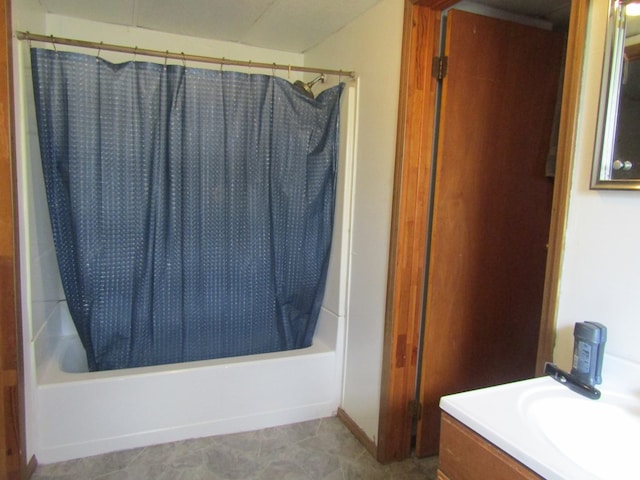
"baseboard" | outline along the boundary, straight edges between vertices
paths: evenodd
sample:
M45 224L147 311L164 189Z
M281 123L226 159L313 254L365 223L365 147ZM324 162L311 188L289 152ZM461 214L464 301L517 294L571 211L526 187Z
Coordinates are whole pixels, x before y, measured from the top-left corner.
M337 411L337 416L342 422L359 441L374 458L377 459L377 445L368 436L357 424L343 409L339 407Z
M36 470L38 465L37 459L35 455L32 455L29 461L26 466L23 470L21 477L24 480L28 480L32 477Z

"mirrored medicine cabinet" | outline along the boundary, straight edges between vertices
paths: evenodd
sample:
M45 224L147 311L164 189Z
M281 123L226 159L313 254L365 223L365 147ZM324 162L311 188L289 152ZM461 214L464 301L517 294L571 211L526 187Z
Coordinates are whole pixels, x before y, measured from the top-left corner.
M610 5L604 57L595 150L591 183L591 189L617 189L640 190L640 16L632 15L634 6L640 7L640 2L612 0Z

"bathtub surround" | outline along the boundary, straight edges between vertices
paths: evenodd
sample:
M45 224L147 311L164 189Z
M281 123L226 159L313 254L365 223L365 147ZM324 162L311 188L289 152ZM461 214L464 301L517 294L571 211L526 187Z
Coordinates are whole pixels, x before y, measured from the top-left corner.
M250 74L137 61L115 64L94 55L33 48L31 57L42 162L58 262L69 309L86 351L90 371L119 369L289 350L311 346L323 296L329 259L335 202L340 94L344 84L325 90L315 100L304 96L289 81L272 75Z
M309 392L302 393L296 383L297 375L287 375L288 366L277 372L283 383L278 385L269 404L262 409L259 400L262 390L254 397L241 395L234 377L226 374L227 383L218 380L215 400L233 404L226 412L208 412L206 418L193 422L201 433L185 433L178 428L170 428L153 432L165 439L141 431L139 435L121 437L111 434L101 441L80 445L91 450L76 454L67 452L54 458L59 460L181 439L188 437L253 430L334 415L340 406L347 283L349 278L348 239L351 216L352 181L357 83L348 81L342 97L341 142L337 183L336 216L326 291L315 334L332 352L307 356L305 379L310 383L317 379ZM27 459L35 455L56 462L50 453L60 437L50 438L48 429L39 428L42 423L56 424L61 412L52 410L51 397L57 395L60 402L71 406L74 389L81 384L91 391L91 384L85 380L56 386L57 394L39 381L46 378L51 359L74 331L64 310L64 297L56 264L41 171L32 91L28 42L14 42L17 106L18 165L21 217L21 267L26 274L22 277L24 331L27 423ZM303 55L155 32L44 14L36 1L16 4L16 28L56 35L132 45L142 45L161 50L182 50L199 55L217 55L232 58L248 58L258 61L297 65L305 64ZM247 384L262 383L261 389L272 390L263 379L273 377L273 364L259 357L252 360L251 367L245 370ZM131 55L104 52L99 56L114 63L132 61ZM76 408L66 423L73 429L79 426ZM129 422L131 414L122 414L116 431ZM181 383L179 371L167 376ZM208 399L191 396L190 400L204 403ZM189 402L181 406L186 412L194 408ZM288 361L296 365L299 354L294 354ZM329 77L327 83L335 86L337 78ZM80 440L68 442L72 451ZM287 81L303 78L293 73ZM168 391L176 391L175 385L165 385ZM144 386L136 385L134 391L144 390ZM227 368L222 364L217 371L222 372ZM107 429L109 424L103 423L98 426ZM42 392L47 389L51 390L49 396ZM249 73L261 73L255 68ZM230 392L226 398L220 392ZM272 75L271 69L262 73ZM164 418L158 409L158 418ZM209 425L202 428L201 421ZM187 430L195 425L185 425Z

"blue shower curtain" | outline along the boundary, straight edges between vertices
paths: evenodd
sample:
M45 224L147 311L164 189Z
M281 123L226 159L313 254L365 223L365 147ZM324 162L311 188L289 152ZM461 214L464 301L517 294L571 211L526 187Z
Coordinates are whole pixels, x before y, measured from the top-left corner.
M305 97L286 80L271 76L140 62L113 64L94 56L32 48L32 68L42 163L57 256L68 306L86 351L90 370L106 370L303 348L311 344L323 295L332 236L338 145L339 100L343 85L323 91L316 100Z

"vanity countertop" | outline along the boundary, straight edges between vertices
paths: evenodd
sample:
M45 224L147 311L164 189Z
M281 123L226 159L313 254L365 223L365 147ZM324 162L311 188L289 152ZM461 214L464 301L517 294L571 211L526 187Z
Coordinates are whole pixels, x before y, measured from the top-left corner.
M440 400L440 408L547 480L616 480L640 478L640 365L606 354L603 366L603 384L597 387L602 393L600 400L592 400L575 393L548 376L446 396Z

